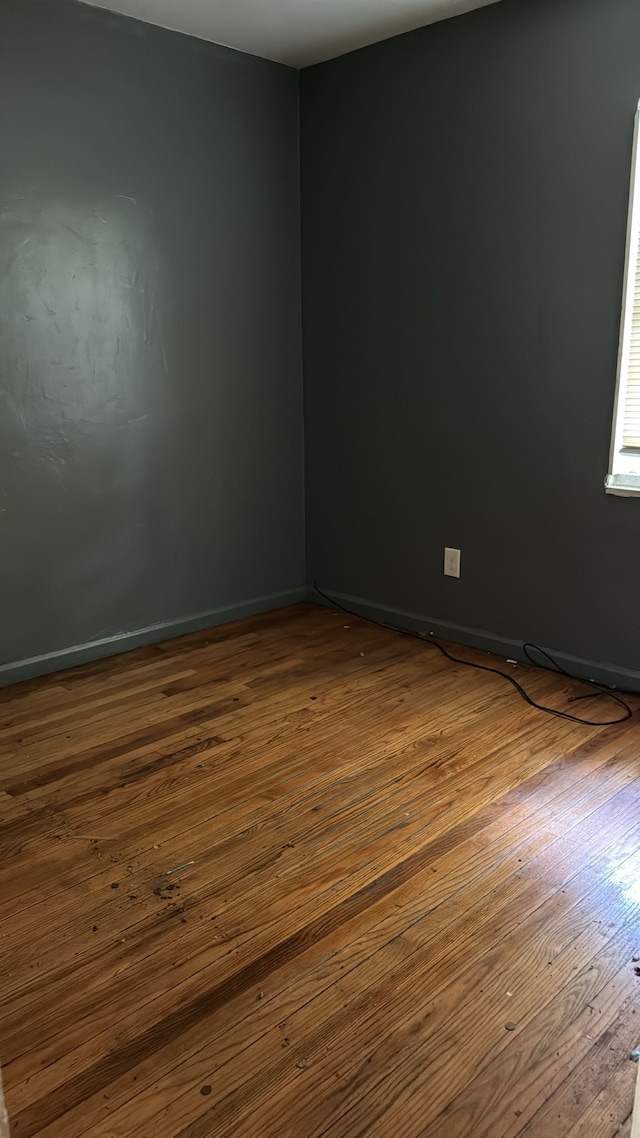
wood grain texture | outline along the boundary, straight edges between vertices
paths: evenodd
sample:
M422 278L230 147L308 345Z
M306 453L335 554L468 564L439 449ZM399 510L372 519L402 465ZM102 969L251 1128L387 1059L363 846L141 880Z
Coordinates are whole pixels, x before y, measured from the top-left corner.
M387 1138L548 1138L629 1134L636 1069L627 1056L640 1041L639 983L632 959L640 947L640 738L637 721L601 728L572 724L535 712L497 678L448 662L427 645L317 607L298 606L15 686L0 693L0 886L4 912L0 940L0 1054L14 1138L250 1138ZM575 685L560 677L521 666L516 671L534 697L568 709Z

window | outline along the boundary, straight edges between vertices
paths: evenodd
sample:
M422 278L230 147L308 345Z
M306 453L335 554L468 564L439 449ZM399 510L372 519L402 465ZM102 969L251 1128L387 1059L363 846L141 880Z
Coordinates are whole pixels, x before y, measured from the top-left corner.
M627 495L640 495L640 104L636 117L626 258L620 344L618 360L618 370L609 474L604 485L609 493Z

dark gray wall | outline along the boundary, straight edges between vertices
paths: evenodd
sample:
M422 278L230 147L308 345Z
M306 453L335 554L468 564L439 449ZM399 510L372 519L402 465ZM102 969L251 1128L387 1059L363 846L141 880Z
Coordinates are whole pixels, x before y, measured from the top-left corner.
M604 495L615 377L634 111L640 97L640 5L637 0L506 0L306 71L302 77L303 334L305 375L308 577L344 594L433 618L465 640L472 628L515 640L529 639L579 657L640 670L640 502ZM462 580L442 577L444 544L462 548Z
M300 321L298 74L283 67L65 0L0 0L0 663L13 662L167 621L158 638L203 613L217 619L285 601L304 585L303 458Z

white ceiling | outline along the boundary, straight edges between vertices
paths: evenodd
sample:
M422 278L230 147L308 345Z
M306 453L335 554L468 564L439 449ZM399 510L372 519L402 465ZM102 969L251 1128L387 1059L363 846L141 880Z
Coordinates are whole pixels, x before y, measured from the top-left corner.
M492 3L497 0L85 0L90 3L143 20L299 68L322 61L377 41Z

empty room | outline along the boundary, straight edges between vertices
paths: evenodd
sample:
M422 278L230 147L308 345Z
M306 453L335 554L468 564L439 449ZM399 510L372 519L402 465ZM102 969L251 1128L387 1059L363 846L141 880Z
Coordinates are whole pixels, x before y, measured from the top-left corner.
M0 0L0 1138L640 1138L640 2L631 0Z

